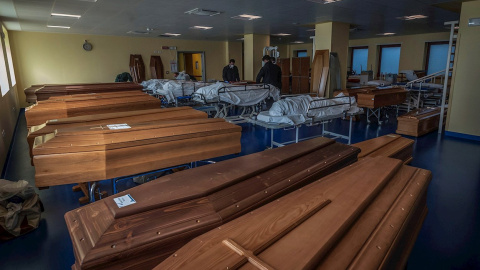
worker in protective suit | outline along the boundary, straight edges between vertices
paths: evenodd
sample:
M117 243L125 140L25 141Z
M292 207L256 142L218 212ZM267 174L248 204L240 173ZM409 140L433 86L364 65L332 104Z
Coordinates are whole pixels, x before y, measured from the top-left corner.
M278 65L272 63L270 56L266 55L262 57L262 61L265 63L258 74L256 79L256 83L258 83L262 82L265 84L271 84L278 88L282 89L281 76L282 78L281 69Z
M235 65L235 60L230 58L229 65L225 66L223 70L223 81L228 82L235 82L240 81L240 78L238 69Z

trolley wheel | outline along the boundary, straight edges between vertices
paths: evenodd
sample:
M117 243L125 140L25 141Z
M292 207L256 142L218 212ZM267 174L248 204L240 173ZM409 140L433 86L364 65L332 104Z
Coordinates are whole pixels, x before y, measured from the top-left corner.
M381 125L383 124L383 121L378 121L378 124Z

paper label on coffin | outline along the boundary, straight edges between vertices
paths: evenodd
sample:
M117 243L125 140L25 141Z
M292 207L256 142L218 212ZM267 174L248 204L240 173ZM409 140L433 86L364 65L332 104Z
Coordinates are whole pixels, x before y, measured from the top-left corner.
M132 128L127 124L110 124L112 125L107 125L107 127L111 130L129 129Z
M130 194L129 194L119 197L113 199L118 207L120 208L128 206L136 203L136 202Z

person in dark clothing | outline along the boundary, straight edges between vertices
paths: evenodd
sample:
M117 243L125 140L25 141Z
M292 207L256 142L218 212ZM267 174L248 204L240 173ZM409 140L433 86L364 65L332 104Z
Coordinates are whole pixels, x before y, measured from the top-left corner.
M238 69L235 65L235 60L230 58L229 65L225 66L223 70L223 81L230 82L235 82L240 81L240 78Z
M271 60L270 56L266 55L262 58L262 59L265 64L264 65L261 69L257 76L256 81L256 83L264 82L262 83L266 84L271 84L278 88L282 89L281 76L282 78L281 72L281 68L277 65L272 63Z

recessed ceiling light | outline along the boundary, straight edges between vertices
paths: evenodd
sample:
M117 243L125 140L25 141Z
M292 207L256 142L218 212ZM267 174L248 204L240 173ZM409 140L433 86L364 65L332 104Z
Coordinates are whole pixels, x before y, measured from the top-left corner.
M130 31L128 31L127 34L141 34L146 35L151 33L148 31L132 30Z
M316 3L324 4L328 4L338 2L342 0L306 0L308 1Z
M289 36L292 34L284 33L280 33L276 34L272 34L272 36Z
M389 36L397 34L395 33L388 32L384 33L380 33L376 35L386 36Z
M51 25L47 25L47 27L52 28L59 28L66 29L70 29L70 27L68 26L61 26Z
M242 15L238 15L230 18L232 18L232 19L249 20L253 20L262 18L262 16L252 15L244 14L240 14Z
M311 32L315 31L315 29L309 29L305 31Z
M298 44L302 44L305 42L303 41L295 41L291 43Z
M236 40L243 41L244 41L244 38L240 38Z
M171 36L179 36L182 34L174 33L165 33L162 35Z
M51 16L64 17L77 18L77 19L81 17L81 15L64 14L61 13L51 13Z
M191 29L206 30L212 29L214 27L202 26L194 26L189 28Z
M428 18L428 16L422 15L409 15L411 16L407 16L397 17L397 19L406 20L410 20L421 19Z
M97 0L80 0L78 1L92 2L97 2Z
M212 10L208 10L199 8L197 8L184 12L187 14L203 16L214 16L219 14L222 12Z

